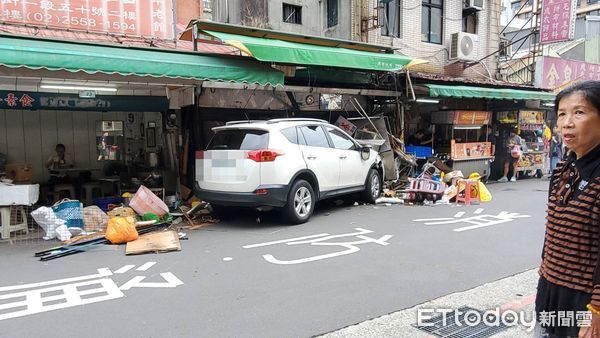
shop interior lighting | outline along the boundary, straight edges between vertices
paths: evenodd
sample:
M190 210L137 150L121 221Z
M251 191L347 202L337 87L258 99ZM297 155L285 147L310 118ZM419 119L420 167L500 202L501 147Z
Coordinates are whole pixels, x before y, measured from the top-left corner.
M552 102L546 102L541 105L543 105L549 107L553 107L556 105Z
M458 126L454 126L453 129L468 130L476 130L481 129L481 126L479 125L462 125L464 126L456 125Z
M418 98L417 97L416 102L425 103L432 103L436 104L440 102L439 101L438 99L426 98Z
M39 86L41 87L39 88L43 89L76 90L91 90L95 91L116 92L118 88L108 87L89 87L83 86L65 85L43 84Z

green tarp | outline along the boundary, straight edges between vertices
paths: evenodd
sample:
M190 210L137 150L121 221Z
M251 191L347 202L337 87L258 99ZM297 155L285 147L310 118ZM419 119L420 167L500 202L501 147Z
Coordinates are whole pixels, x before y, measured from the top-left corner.
M398 71L412 62L412 58L397 54L369 52L337 47L324 46L279 40L219 32L207 30L203 30L203 32L216 38L227 44L239 49L260 61L287 64L320 66L324 66L379 71Z
M429 95L432 97L453 97L476 98L498 99L521 100L534 100L553 101L555 97L555 94L546 92L530 90L515 89L493 88L466 86L454 86L448 85L426 84L425 86L429 88Z
M65 70L71 72L78 72L128 75L206 80L257 83L263 85L283 85L284 77L283 73L252 60L244 60L182 52L122 47L71 42L61 42L37 39L0 36L0 65L12 68L24 67L32 69Z

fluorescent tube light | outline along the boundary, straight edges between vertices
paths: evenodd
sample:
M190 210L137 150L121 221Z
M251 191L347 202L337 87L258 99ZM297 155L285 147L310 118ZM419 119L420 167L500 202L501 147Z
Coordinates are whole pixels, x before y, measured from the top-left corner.
M417 97L416 102L425 103L439 103L439 101L438 99L424 98L418 98Z
M59 89L70 90L90 90L97 91L116 92L118 88L106 87L89 87L79 86L57 85L43 84L39 86L42 89Z
M550 107L554 107L556 105L552 102L546 102L542 104L542 105Z

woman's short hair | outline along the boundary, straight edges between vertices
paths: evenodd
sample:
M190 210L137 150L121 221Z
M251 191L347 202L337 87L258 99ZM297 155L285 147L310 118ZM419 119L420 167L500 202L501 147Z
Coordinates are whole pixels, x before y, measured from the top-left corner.
M555 108L558 112L559 102L565 97L578 92L582 93L589 103L590 103L595 107L598 112L600 112L600 81L590 80L576 83L564 89L556 95L555 102Z

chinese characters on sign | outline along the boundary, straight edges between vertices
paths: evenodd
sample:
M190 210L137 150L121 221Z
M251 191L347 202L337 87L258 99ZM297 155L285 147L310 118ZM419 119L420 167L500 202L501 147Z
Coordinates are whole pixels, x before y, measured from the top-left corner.
M542 0L542 11L540 29L540 43L543 44L570 40L573 39L575 27L576 9L576 0Z
M541 84L536 82L536 85L543 88L556 89L569 85L570 83L588 80L600 80L600 64L595 64L572 60L549 57L543 57L542 64L543 66Z
M481 125L488 124L491 119L491 112L487 111L454 111L454 119L453 123L456 125Z
M174 39L173 26L172 0L124 0L120 1L102 0L43 0L39 1L19 0L0 0L0 20L6 22L73 29L98 32L104 32L137 36L153 37L163 39Z

